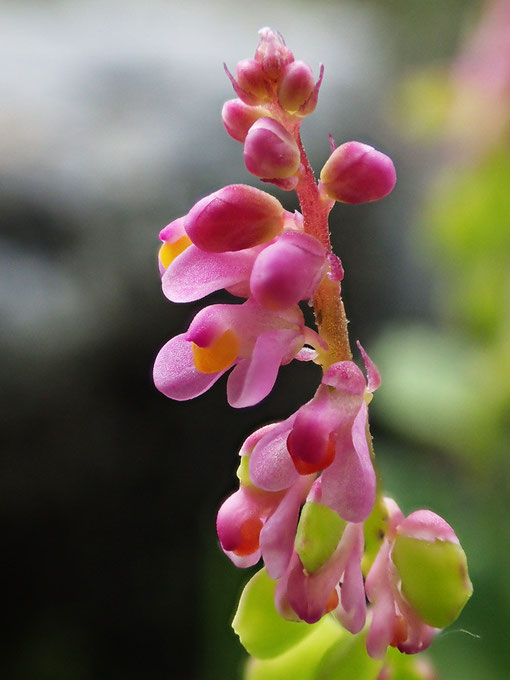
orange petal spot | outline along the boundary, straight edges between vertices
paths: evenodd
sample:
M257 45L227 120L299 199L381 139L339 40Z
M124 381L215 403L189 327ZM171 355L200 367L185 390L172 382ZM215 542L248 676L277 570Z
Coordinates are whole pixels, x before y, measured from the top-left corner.
M408 625L406 621L403 616L398 616L396 620L394 630L393 637L390 643L391 646L396 647L403 643L407 640L408 636Z
M193 361L197 370L202 373L215 373L227 369L235 360L239 353L240 343L238 337L230 328L221 335L208 347L200 347L192 342Z
M320 460L312 463L303 460L293 453L292 446L292 430L287 439L287 448L292 459L296 469L300 475L309 475L326 469L333 461L335 457L336 447L336 437L334 432L330 433L327 447L325 453Z
M184 235L173 243L165 242L160 249L159 254L159 259L163 267L167 269L172 262L192 243L188 236Z
M332 611L337 607L339 603L339 599L337 590L333 589L330 594L327 601L326 606L325 613L328 613Z
M254 517L245 521L241 526L240 531L241 541L237 548L233 552L238 556L242 557L253 554L259 548L259 537L263 524L259 518Z

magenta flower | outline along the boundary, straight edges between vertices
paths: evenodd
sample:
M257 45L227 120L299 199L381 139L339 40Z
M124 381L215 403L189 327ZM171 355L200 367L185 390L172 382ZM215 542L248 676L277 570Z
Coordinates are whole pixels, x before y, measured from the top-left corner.
M402 652L413 654L428 648L437 631L455 620L472 592L472 587L467 574L466 560L458 539L450 525L433 512L422 510L413 513L406 518L392 499L384 499L389 515L389 527L383 543L366 579L366 594L372 605L372 619L367 639L367 651L373 658L383 658L388 645L396 647Z
M276 589L275 600L276 607L283 617L292 620L302 620L312 624L318 621L327 613L333 611L340 622L352 633L358 633L364 626L366 615L366 608L362 574L360 565L364 547L363 524L347 524L337 548L325 564L312 573L304 567L298 554L294 552L284 577L280 579Z
M366 438L367 411L365 393L372 393L379 384L379 376L375 367L363 351L368 377L368 384L358 367L352 362L340 362L331 366L324 374L322 382L313 398L288 419L280 423L262 437L255 447L250 458L250 478L255 485L263 489L274 491L288 487L298 474L306 475L322 471L320 479L320 503L335 511L345 520L351 522L361 522L370 514L375 498L376 479Z
M327 268L328 262L325 250L316 239L302 232L302 216L298 213L294 214L284 211L284 232L267 244L242 250L217 253L206 252L191 243L184 230L185 217L174 221L161 232L160 236L165 242L160 251L159 263L162 276L162 286L165 296L174 302L187 302L196 300L223 288L235 295L248 298L251 293L256 301L271 309L285 309L302 300L312 298Z
M317 346L321 341L317 334L305 326L301 310L296 306L276 314L262 307L251 299L241 305L212 305L200 311L193 320L187 332L173 338L159 351L154 366L154 381L157 388L168 397L179 401L193 398L208 390L228 369L234 367L227 384L227 394L230 405L237 408L254 405L268 395L274 385L280 365L288 364L295 357L305 360L312 357L300 353L305 343Z

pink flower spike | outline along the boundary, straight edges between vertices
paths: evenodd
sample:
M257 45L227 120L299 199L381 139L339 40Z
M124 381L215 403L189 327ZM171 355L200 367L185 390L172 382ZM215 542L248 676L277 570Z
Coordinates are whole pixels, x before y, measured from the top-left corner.
M308 99L314 88L314 79L312 70L309 65L302 61L294 61L287 66L279 83L278 88L278 99L281 106L290 113L295 113Z
M289 231L281 235L275 242L264 249L256 259L250 278L250 286L252 294L259 303L271 309L285 309L303 300L312 298L326 270L326 253L324 248L317 239L307 234L294 231Z
M267 193L247 185L230 185L200 200L190 211L185 219L185 229L188 236L195 245L202 250L217 253L229 251L238 251L269 242L281 231L283 225L284 211L279 201Z
M249 106L239 99L233 99L228 101L223 105L222 112L222 120L227 133L236 140L240 142L244 142L248 131L258 118L268 115L268 111L261 107Z
M372 393L377 390L381 383L381 378L378 370L367 354L359 341L357 341L358 350L359 349L363 359L367 376L367 392Z
M375 201L383 198L393 190L396 182L396 175L393 163L389 157L368 145L353 141L341 145L333 152L321 171L320 178L324 189L329 198L341 202L353 204Z
M294 176L300 168L300 154L298 146L291 134L278 122L272 118L262 116L249 128L244 144L244 159L246 167L251 173L260 178L281 180Z

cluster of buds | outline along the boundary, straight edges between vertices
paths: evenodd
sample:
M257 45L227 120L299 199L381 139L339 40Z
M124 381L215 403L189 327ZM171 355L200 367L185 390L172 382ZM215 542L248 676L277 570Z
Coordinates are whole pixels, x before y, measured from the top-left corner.
M217 530L222 549L238 567L249 567L262 559L269 578L275 582L274 608L283 619L313 624L330 612L350 632L357 635L368 623L367 650L372 657L382 659L389 644L408 654L427 648L435 633L456 618L471 593L464 554L451 527L435 514L423 510L405 518L392 500L383 500L377 489L371 440L368 429L368 405L380 382L379 372L358 342L365 369L364 373L352 360L348 340L336 337L347 328L337 317L343 310L340 298L341 264L331 251L327 220L335 201L358 204L387 196L396 182L394 165L387 156L362 143L349 142L333 150L316 183L298 133L303 118L315 109L324 68L315 83L310 66L295 59L279 34L265 28L254 58L238 62L234 77L227 71L238 98L224 104L222 116L227 133L244 144L245 166L260 179L297 192L303 212L288 213L274 196L247 185L230 185L200 200L186 216L176 219L161 231L159 261L163 292L173 302L190 302L223 288L245 302L212 305L199 311L186 332L173 338L159 351L154 368L155 385L168 397L181 401L201 395L228 370L227 397L233 408L252 406L272 390L280 366L295 359L316 362L324 368L321 382L313 398L285 420L261 428L247 439L240 450L239 489L223 503L218 513ZM367 562L365 521L379 511L382 531L375 555ZM299 302L313 300L319 333L306 326Z

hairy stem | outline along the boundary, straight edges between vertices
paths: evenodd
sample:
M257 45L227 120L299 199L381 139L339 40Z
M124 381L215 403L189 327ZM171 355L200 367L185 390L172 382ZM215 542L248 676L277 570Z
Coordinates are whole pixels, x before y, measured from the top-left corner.
M352 359L347 328L348 323L340 291L340 283L324 277L313 299L313 305L316 322L320 335L328 343L328 350L320 352L319 361L325 371L331 364L341 361ZM300 150L301 160L304 171L296 189L300 203L304 221L305 232L310 234L319 240L330 253L332 251L329 233L328 218L330 208L321 199L315 177L304 149L298 131L295 137Z

